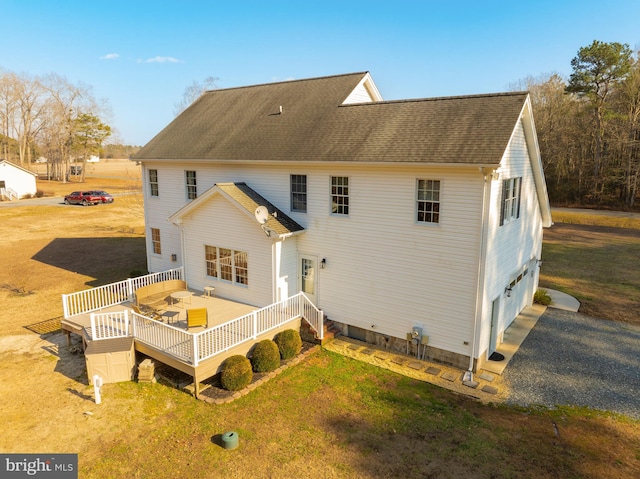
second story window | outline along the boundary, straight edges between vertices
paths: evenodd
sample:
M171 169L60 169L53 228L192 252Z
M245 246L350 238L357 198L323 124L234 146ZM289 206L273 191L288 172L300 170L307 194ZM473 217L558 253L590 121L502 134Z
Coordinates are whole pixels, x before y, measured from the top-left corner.
M419 179L417 183L417 221L420 223L439 223L440 217L440 180L427 180Z
M291 188L290 186L291 196L291 211L300 212L307 212L307 179L306 175L291 175L290 180Z
M159 196L158 174L158 170L156 169L150 169L149 172L149 177L150 195L153 196Z
M503 180L502 205L501 218L500 225L503 225L520 217L520 198L522 177L519 177L512 178Z
M331 176L331 213L338 215L349 215L349 178L345 177Z
M189 170L185 171L187 199L192 200L197 198L197 190L196 171Z

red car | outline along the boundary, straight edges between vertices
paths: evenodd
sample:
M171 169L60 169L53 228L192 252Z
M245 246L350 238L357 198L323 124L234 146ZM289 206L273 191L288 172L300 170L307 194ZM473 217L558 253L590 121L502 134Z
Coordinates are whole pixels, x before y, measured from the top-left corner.
M92 191L76 191L64 197L64 204L80 204L84 206L98 204L102 202L102 198L94 193L96 193Z
M101 202L104 203L113 203L114 199L112 195L111 195L105 191L99 190L96 190L89 192L93 195L98 196L101 198Z

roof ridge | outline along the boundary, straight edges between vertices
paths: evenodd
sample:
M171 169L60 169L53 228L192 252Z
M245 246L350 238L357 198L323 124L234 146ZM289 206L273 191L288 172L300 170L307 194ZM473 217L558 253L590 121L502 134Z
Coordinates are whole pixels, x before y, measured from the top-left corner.
M394 104L418 102L425 102L438 101L453 100L476 99L509 96L517 96L530 94L526 91L520 91L516 92L500 92L480 94L449 96L430 97L405 99L387 100L348 104L341 104L340 107L347 107L368 106L375 105Z
M286 80L262 83L256 84L214 89L210 90L206 90L204 93L225 91L242 89L260 87L285 84L287 83L306 82L327 79L343 77L349 76L364 75L371 72L365 71L360 72L356 72L322 76L318 77L295 79Z

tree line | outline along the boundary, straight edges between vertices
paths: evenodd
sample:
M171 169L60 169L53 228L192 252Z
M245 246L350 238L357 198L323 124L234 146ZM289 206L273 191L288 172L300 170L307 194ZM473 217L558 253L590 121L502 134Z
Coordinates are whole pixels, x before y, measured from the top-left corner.
M71 161L84 163L90 156L99 154L104 141L111 135L111 127L101 119L108 113L108 107L97 102L93 96L89 87L81 84L75 85L56 74L38 77L18 74L0 69L0 157L27 168L37 159L41 157L46 158L49 178L66 181ZM77 169L84 175L85 168Z
M535 78L530 77L512 85L512 89L525 89L530 92L541 154L550 198L552 204L621 208L633 208L638 194L638 184L640 177L640 52L633 53L627 44L601 42L596 40L591 45L581 48L571 62L572 73L566 80L556 73Z
M555 204L634 208L640 177L640 52L632 52L628 45L615 42L607 43L595 40L591 45L580 48L571 62L572 72L568 80L557 74L526 78L512 85L512 89L530 91L540 148L551 202ZM49 177L65 180L72 159L84 162L92 155L101 153L107 157L126 157L137 151L137 147L106 145L102 144L111 134L111 127L101 119L108 113L108 107L95 101L88 86L73 84L56 74L40 77L20 75L0 69L0 157L28 167L38 156L47 158ZM176 115L207 89L215 88L217 79L209 76L204 83L196 82L185 90L183 101L176 105Z

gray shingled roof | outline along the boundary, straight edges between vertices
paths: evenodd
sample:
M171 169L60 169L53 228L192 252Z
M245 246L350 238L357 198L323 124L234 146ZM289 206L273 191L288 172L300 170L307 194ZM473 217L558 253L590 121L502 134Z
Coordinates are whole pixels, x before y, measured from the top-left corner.
M139 160L165 159L182 160L292 161L296 162L335 161L370 162L412 162L446 164L499 164L527 97L525 92L383 102L349 105L341 104L367 73L355 73L344 75L211 91L205 94L163 130L132 158Z
M284 235L304 230L304 228L267 200L258 193L243 182L235 183L219 183L215 185L216 186L252 215L258 206L265 206L269 213L268 219L264 226L269 229L280 235Z

